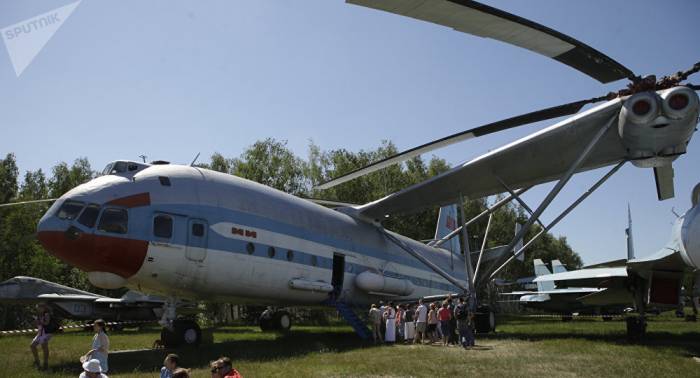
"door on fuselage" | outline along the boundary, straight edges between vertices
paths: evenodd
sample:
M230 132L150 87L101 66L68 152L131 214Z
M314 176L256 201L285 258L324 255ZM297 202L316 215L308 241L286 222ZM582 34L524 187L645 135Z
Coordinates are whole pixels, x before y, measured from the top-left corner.
M188 220L188 228L186 250L185 256L189 260L197 262L202 262L206 258L207 252L208 224L205 220L192 218Z
M332 300L338 299L342 292L344 278L345 268L345 255L338 253L334 253L333 258L331 285L333 286L333 290L330 294Z

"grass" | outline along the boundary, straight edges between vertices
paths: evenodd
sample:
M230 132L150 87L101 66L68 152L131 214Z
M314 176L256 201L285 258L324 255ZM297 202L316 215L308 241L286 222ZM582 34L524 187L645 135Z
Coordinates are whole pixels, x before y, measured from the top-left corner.
M379 346L363 343L345 326L317 327L295 327L293 332L286 336L261 332L255 327L221 327L213 330L214 344L177 350L183 359L183 366L193 367L193 377L209 377L207 362L221 355L231 356L238 370L246 377L305 376L325 377L330 376L412 376L421 377L478 375L505 377L549 376L558 377L647 377L683 377L698 376L700 364L692 358L700 355L700 323L690 323L666 315L649 320L647 339L636 344L626 342L624 321L576 320L565 323L555 319L508 318L499 319L498 332L477 338L478 349L468 351L455 347L399 345ZM90 348L91 334L84 332L67 332L56 336L51 342L51 371L47 373L34 371L28 347L31 336L0 336L0 376L17 377L76 377L81 370L77 358ZM157 377L165 350L147 350L159 333L156 327L142 330L130 329L110 334L111 349L123 351L110 355L110 377Z

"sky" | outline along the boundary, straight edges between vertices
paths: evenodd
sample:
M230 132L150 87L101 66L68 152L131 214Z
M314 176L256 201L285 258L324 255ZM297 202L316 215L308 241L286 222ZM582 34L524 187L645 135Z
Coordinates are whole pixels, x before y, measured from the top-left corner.
M15 153L21 171L41 169L48 172L56 163L86 156L97 170L116 158L138 160L140 155L186 164L199 152L205 161L215 151L234 158L256 141L271 137L285 141L298 156L306 157L310 140L324 149L374 149L386 138L403 150L475 126L542 108L605 94L626 86L624 80L605 85L553 60L504 43L463 34L451 29L334 0L274 1L82 1L18 78L7 49L0 51L0 154ZM583 2L539 1L484 1L490 5L558 30L598 49L639 74L668 74L690 67L700 59L700 1L639 1L599 0ZM675 165L676 198L661 202L657 201L652 170L625 166L551 231L566 238L586 264L626 257L625 235L628 202L633 213L635 249L638 256L651 254L666 244L675 215L690 208L690 191L700 180L700 147L697 135ZM455 165L554 123L556 119L461 143L433 153ZM4 0L0 2L0 29L74 2ZM541 218L546 224L606 172L597 170L575 176ZM552 187L551 183L531 190L523 198L534 208Z

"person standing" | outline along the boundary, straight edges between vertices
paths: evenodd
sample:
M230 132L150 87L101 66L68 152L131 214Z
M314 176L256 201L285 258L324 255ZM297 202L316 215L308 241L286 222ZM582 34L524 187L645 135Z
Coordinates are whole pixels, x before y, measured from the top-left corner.
M396 313L392 302L389 302L388 307L387 305L384 315L385 320L386 318L386 331L384 341L388 343L394 343L396 336L396 330L395 319Z
M95 359L99 361L101 368L101 372L105 373L108 372L108 355L110 342L105 330L106 326L105 320L97 319L93 324L93 328L95 333L92 344L92 349L89 351L84 356L86 360Z
M402 340L405 338L404 319L405 308L404 305L400 305L396 306L396 318L397 338L398 340Z
M407 343L414 340L415 336L415 326L414 317L415 313L413 309L411 304L408 304L405 311L403 315L404 331L404 339L405 343Z
M447 346L449 342L449 337L450 333L449 329L450 327L449 323L452 317L450 310L449 310L447 301L444 301L442 307L438 312L438 318L440 322L440 327L442 331L442 336L443 346Z
M35 323L37 327L37 335L34 337L30 346L34 359L34 366L38 369L43 368L44 370L48 369L49 347L49 341L51 338L53 333L58 330L57 322L53 319L47 304L42 303L37 305L37 315ZM37 346L41 344L43 356L43 365L40 365Z
M464 348L468 347L469 338L467 334L469 329L469 312L467 306L464 302L464 298L460 297L459 302L455 308L454 313L454 317L459 335L459 341Z
M372 305L369 311L369 318L372 324L372 331L373 339L375 343L379 342L383 342L383 339L381 331L382 315L381 311L378 309L376 304L372 304Z
M385 335L386 331L386 323L384 317L380 323L380 327L381 335ZM386 307L383 301L380 301L379 304L380 315L381 314L383 318L386 311Z
M454 316L454 312L456 307L456 303L453 300L451 295L448 295L447 299L448 307L449 311L450 309L451 318L449 322L449 333L448 342L451 344L457 345L458 343L457 327L456 320Z
M437 308L435 303L430 303L430 310L428 314L427 334L428 334L431 343L437 342L437 334L438 326L439 322L437 316Z
M422 297L418 302L419 304L415 312L416 328L416 334L414 339L414 343L418 342L422 344L424 339L427 326L427 315L428 311L426 306L424 305Z

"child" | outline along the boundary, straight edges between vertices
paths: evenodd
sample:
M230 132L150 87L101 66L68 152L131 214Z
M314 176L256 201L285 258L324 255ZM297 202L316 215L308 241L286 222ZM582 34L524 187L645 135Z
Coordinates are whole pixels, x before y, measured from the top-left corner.
M165 359L163 363L164 366L161 369L160 374L160 378L172 378L175 371L178 367L179 361L179 356L176 354L168 354Z

